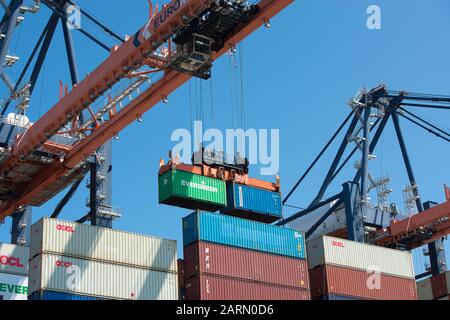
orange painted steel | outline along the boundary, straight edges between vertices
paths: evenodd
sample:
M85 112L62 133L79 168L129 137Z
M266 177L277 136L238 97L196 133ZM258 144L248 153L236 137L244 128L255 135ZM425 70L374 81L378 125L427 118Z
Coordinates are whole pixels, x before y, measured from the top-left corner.
M151 53L164 42L166 38L173 34L173 28L184 24L181 20L184 15L194 16L198 10L205 8L209 0L190 0L185 2L177 12L168 18L155 30L154 24L149 23L151 36L146 40L144 36L147 32L147 26L142 27L134 37L130 37L119 47L114 47L109 57L98 67L76 86L32 126L13 146L13 161L2 167L6 169L18 162L19 156L28 155L45 142L50 135L54 134L70 120L98 98L108 89L136 68L142 66L145 56ZM178 0L173 0L169 6ZM165 8L160 14L164 13Z
M4 172L9 170L19 163L21 158L30 154L47 141L49 136L53 135L105 92L109 88L127 75L148 61L147 57L170 37L176 28L185 24L181 17L189 16L193 17L211 1L202 0L188 0L182 3L181 8L156 28L154 24L150 23L139 30L134 37L128 38L122 46L112 48L110 57L95 70L91 73L42 117L23 135L14 144L12 153L13 157L5 162L0 169ZM164 77L133 101L129 105L99 127L88 136L73 147L62 163L55 163L39 172L14 201L3 203L0 209L0 219L12 214L15 209L29 202L47 189L60 177L83 161L99 147L135 120L190 79L189 75L183 74L170 70L166 70ZM216 60L230 49L273 17L295 0L261 0L258 4L260 11L245 25L226 41L223 50L213 53L212 59ZM175 0L153 18L158 19L176 0ZM145 35L149 36L146 40Z
M46 141L43 145L46 150L57 153L60 152L64 152L66 153L72 150L73 149L69 146L49 141Z
M161 165L158 175L161 175L171 169L175 169L192 173L222 180L250 186L271 191L278 192L280 191L280 185L277 183L273 183L253 178L251 178L246 174L241 174L236 172L232 170L228 170L222 167L214 168L204 164L200 165L176 164L170 162L166 165Z
M432 233L432 236L428 237L424 240L416 241L411 249L430 243L450 233L450 201L447 201L415 215L414 215L407 219L399 221L393 221L387 229L379 231L386 235L376 241L376 244L385 245L399 242L403 239L417 235L427 231Z

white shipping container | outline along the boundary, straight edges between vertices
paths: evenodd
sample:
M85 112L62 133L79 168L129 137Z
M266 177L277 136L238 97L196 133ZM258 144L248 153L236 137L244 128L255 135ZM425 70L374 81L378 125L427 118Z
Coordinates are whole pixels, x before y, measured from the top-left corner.
M434 300L433 292L432 289L431 278L427 278L417 282L417 292L418 300Z
M10 274L0 273L0 300L28 300L28 277L24 276L19 276Z
M411 253L352 241L326 236L307 241L307 247L309 268L312 269L318 266L326 264L358 269L367 271L370 270L380 272L385 274L407 278L415 278L413 266L413 261Z
M132 266L137 266L159 270L177 272L177 248L175 240L168 240L155 237L142 235L100 227L96 227L64 221L46 218L44 218L31 226L31 258L43 252L58 254L101 261L119 263Z
M23 275L28 276L28 267L30 248L26 247L3 243L0 243L0 273L5 273L19 275Z
M143 300L178 300L178 281L177 274L170 272L165 272L128 266L88 260L49 254L42 254L30 260L30 269L29 288L31 293L43 290L64 292L94 296L112 299Z

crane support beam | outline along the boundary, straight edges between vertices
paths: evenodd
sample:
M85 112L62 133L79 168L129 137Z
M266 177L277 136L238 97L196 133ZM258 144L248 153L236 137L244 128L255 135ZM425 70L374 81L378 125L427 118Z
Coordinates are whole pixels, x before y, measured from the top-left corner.
M174 0L161 11L149 24L138 31L135 36L128 39L122 46L113 48L109 57L95 70L52 108L20 137L14 143L12 157L4 162L0 169L4 171L11 170L25 157L41 146L49 137L58 132L63 126L87 107L113 85L141 66L150 55L174 34L179 27L186 25L186 19L192 19L211 2L199 0L184 1ZM162 78L130 103L127 107L118 112L114 117L106 121L91 134L75 145L62 162L56 162L40 171L26 188L20 192L15 199L4 203L0 209L0 219L8 216L19 206L25 204L45 190L61 176L73 169L99 147L131 123L138 117L153 107L190 79L191 76L168 69ZM264 24L295 0L261 0L258 4L259 11L225 40L223 48L213 53L211 57L214 61ZM156 23L161 16L166 14L166 18L162 24ZM179 6L175 12L173 7L177 2ZM172 16L166 11L171 8Z
M437 205L401 221L394 221L387 229L382 232L386 233L374 242L379 245L390 245L396 243L408 242L408 238L412 238L418 235L425 234L431 234L418 241L413 241L413 244L408 246L408 249L413 249L432 242L450 233L450 201Z

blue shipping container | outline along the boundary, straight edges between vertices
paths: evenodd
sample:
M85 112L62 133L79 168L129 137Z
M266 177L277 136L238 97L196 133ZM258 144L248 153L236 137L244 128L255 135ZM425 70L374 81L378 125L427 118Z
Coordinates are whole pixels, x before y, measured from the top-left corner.
M268 223L274 222L280 219L282 215L281 193L234 183L227 183L227 207L221 210L221 213L247 219Z
M67 300L74 301L81 301L102 300L107 300L102 298L89 296L79 295L61 292L51 291L43 291L39 292L36 292L29 296L29 300L48 300L63 301Z
M183 219L183 242L185 247L197 241L205 241L275 254L304 259L306 258L304 235L302 232L290 229L220 214L205 212L196 212L184 218Z

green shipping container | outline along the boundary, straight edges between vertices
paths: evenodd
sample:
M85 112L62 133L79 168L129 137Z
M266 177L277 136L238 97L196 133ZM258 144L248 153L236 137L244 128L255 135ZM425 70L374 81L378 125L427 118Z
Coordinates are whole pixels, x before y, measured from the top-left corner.
M226 193L226 183L222 180L195 174L183 171L172 169L159 176L159 203L195 210L216 211L227 206Z

